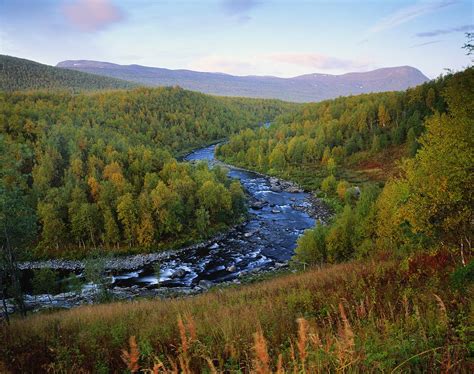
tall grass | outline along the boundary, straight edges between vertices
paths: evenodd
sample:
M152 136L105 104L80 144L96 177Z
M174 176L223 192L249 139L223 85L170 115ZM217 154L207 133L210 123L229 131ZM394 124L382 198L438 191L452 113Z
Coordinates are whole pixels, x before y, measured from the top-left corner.
M439 262L425 256L401 264L395 261L378 260L348 263L281 277L242 287L219 289L196 297L161 300L146 300L80 307L72 310L30 316L25 319L14 319L11 325L0 327L0 368L6 372L112 372L199 373L203 372L256 373L398 372L473 372L472 353L472 287L462 292L450 287L449 277L455 263Z

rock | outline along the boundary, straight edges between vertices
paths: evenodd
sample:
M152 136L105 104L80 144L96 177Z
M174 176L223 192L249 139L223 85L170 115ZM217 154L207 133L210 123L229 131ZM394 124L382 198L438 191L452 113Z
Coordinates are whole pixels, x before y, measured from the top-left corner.
M237 269L235 265L232 265L228 267L227 268L226 270L233 273L233 271L234 273Z
M270 188L271 191L274 192L282 192L282 190L279 186L275 185L272 185Z
M274 210L273 208L271 212L275 214L280 213L281 213L281 210L274 208Z
M244 237L248 238L254 235L254 232L248 232L244 234Z
M301 189L295 186L291 186L285 189L287 190L284 191L291 193L299 193L304 192Z
M170 277L171 279L182 278L186 273L187 272L183 269L179 269L173 273Z
M212 281L206 280L200 280L198 284L201 288L207 289L211 288L214 284Z
M256 201L251 204L251 208L255 210L259 210L263 208L263 207L269 203L262 201Z

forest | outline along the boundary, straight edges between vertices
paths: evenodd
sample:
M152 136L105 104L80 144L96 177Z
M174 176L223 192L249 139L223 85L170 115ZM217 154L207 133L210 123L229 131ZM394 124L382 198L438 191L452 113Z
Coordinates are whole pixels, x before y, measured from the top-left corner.
M354 96L305 106L296 114L280 116L270 128L245 129L217 149L217 155L225 161L267 173L283 176L298 177L303 181L310 179L323 198L332 205L337 214L329 226L318 225L300 238L294 261L301 264L316 264L340 262L353 258L364 258L380 250L403 255L448 244L461 249L460 256L465 263L463 247L470 254L472 205L473 130L472 126L474 69L470 68L462 72L450 74L406 91ZM385 180L356 179L359 185L350 181L357 166L374 160L382 153L398 148L399 162Z
M71 70L59 68L38 63L33 61L5 55L0 55L0 90L4 91L29 90L47 89L50 90L60 90L72 92L91 91L132 88L137 86L135 83L113 78Z
M174 247L209 235L242 218L245 212L243 191L238 182L231 182L222 168L208 169L207 164L193 166L174 160L191 149L217 141L244 128L268 121L291 105L277 101L215 98L177 88L138 89L79 95L61 92L0 93L0 143L2 162L1 186L11 198L30 212L28 233L32 240L33 251L25 251L26 255L37 257L82 257L99 248L109 252L122 252L156 250L163 247ZM4 216L8 226L14 231L15 217Z

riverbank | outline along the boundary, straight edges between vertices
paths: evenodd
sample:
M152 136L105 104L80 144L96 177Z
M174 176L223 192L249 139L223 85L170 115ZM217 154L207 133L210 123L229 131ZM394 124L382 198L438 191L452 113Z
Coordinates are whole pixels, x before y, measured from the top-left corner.
M112 257L105 258L105 271L132 271L164 259L168 259L170 255L203 248L223 239L228 236L236 232L237 229L244 227L246 222L244 222L233 226L218 234L204 241L191 245L176 249L165 250L158 252ZM34 261L26 261L19 263L19 270L31 270L47 268L54 270L79 271L83 270L85 266L85 260L72 260L60 259L53 259ZM270 184L270 191L275 192L301 193L305 190L295 182L267 175L251 170L227 164L215 158L212 163L229 169L242 171L252 173L268 180ZM295 202L290 200L292 207L305 213L324 224L330 219L332 212L330 208L320 199L313 195L308 198L308 204L300 205L292 204ZM250 209L258 210L267 204L264 200L260 200L255 198L248 194L247 196ZM189 152L183 159L191 154ZM217 142L211 145L218 144Z
M196 295L216 285L240 284L243 279L250 275L267 274L287 267L297 240L304 230L313 226L315 221L326 222L332 214L325 204L314 196L306 193L295 183L225 164L214 159L212 146L194 152L190 157L197 161L206 160L213 165L218 165L228 168L231 177L239 179L247 193L249 212L247 220L207 240L180 249L108 258L104 262L104 270L107 275L107 293L109 298L116 300L131 300L138 297L170 297ZM91 283L82 287L80 292L65 292L55 295L30 295L25 298L26 306L32 310L48 308L71 308L79 305L95 303L99 300L98 290ZM24 262L19 267L24 271L46 268L68 273L85 281L83 275L86 261L53 259L54 260ZM159 264L160 274L155 273L155 264ZM12 309L13 305L10 299L8 308Z
M177 249L173 249L150 253L146 253L134 255L128 255L116 257L107 257L104 266L106 271L132 271L159 261L167 259L173 254L177 254L183 252L200 249L210 245L215 242L223 239L228 235L234 232L240 227L244 226L245 222L230 227L224 232L218 234L207 240L188 246ZM86 261L82 260L52 259L41 261L27 261L21 262L18 266L20 270L31 270L47 268L55 270L80 271L84 269Z

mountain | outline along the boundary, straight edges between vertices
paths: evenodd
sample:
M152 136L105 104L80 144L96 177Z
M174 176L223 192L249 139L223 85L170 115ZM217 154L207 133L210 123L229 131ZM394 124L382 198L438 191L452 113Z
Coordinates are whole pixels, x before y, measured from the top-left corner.
M136 86L136 83L127 82L119 79L67 69L63 69L35 62L30 60L4 55L0 55L0 90L5 91L47 89L56 89L77 91L92 90L115 89L130 88Z
M349 73L341 75L315 74L303 75L291 78L282 78L270 76L236 76L220 73L200 72L188 70L174 70L136 65L121 65L105 62L82 60L69 60L58 63L57 67L70 69L122 79L148 85L159 86L179 85L184 88L211 94L227 96L238 96L264 98L275 98L289 101L302 102L319 101L337 97L364 93L399 90L404 90L430 80L417 69L408 66L384 68L367 72Z

